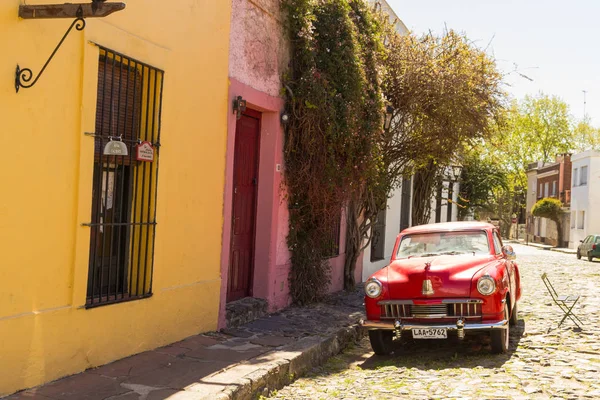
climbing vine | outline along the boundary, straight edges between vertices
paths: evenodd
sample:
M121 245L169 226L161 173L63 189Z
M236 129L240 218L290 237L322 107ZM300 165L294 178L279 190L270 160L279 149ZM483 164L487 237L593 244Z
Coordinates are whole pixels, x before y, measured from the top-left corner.
M286 166L285 180L290 210L290 231L288 237L288 245L292 253L292 267L290 277L291 294L294 301L301 304L318 300L326 291L330 281L327 257L331 255L332 243L335 239L331 227L337 225L345 207L373 176L377 175L381 166L378 142L382 133L383 103L380 82L379 60L384 55L381 28L370 7L362 0L283 0L290 32L292 58L290 72L286 82L291 119L286 131L284 154Z

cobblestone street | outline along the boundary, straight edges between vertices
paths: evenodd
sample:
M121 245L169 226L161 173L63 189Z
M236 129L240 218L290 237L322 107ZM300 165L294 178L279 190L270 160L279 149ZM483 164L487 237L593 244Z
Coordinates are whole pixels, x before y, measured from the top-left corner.
M302 379L272 395L272 399L355 399L454 398L489 399L508 398L512 399L541 398L600 398L600 299L598 295L600 284L600 261L577 260L575 256L521 245L514 245L522 277L523 295L519 304L519 324L511 329L510 348L508 353L501 355L490 355L487 337L468 337L463 343L453 339L439 340L406 341L391 357L376 357L372 352L367 338ZM563 315L561 310L553 303L540 277L545 271L560 294L582 294L574 310L585 324L583 332L578 331L568 319L560 328L555 329Z

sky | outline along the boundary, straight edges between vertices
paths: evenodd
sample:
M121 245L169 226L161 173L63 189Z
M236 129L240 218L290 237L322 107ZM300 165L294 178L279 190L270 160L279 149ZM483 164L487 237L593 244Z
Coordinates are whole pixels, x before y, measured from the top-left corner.
M453 0L430 0L424 1L388 0L389 4L410 30L418 34L430 31L439 34L447 27L464 33L480 47L485 48L494 56L500 69L509 74L506 80L509 85L506 89L513 97L520 99L528 94L535 95L541 91L550 95L556 95L568 104L572 115L579 120L584 116L584 95L583 90L587 90L585 112L595 126L600 126L600 0ZM533 80L529 80L520 76L515 70Z

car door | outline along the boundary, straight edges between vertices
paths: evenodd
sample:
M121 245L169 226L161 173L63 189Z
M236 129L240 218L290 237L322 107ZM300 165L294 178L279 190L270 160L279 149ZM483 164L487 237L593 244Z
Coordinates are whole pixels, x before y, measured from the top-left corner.
M591 244L593 241L593 237L592 235L588 235L584 241L583 246L583 250L582 255L587 255L587 254L591 249Z

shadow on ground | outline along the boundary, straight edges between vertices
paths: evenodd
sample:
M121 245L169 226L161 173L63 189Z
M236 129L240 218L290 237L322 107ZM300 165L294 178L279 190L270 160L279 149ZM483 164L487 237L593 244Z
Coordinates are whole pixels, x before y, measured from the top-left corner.
M411 338L399 341L395 351L391 356L378 356L373 354L367 336L358 345L350 347L343 353L330 359L328 363L314 371L312 375L323 376L339 373L352 366L365 370L373 370L390 367L418 369L424 371L433 369L437 370L461 368L474 368L479 367L492 369L500 367L512 357L517 348L525 330L525 322L522 318L516 326L511 327L509 350L504 354L491 354L490 337L487 333L467 335L463 341L454 336L443 340L415 340Z

